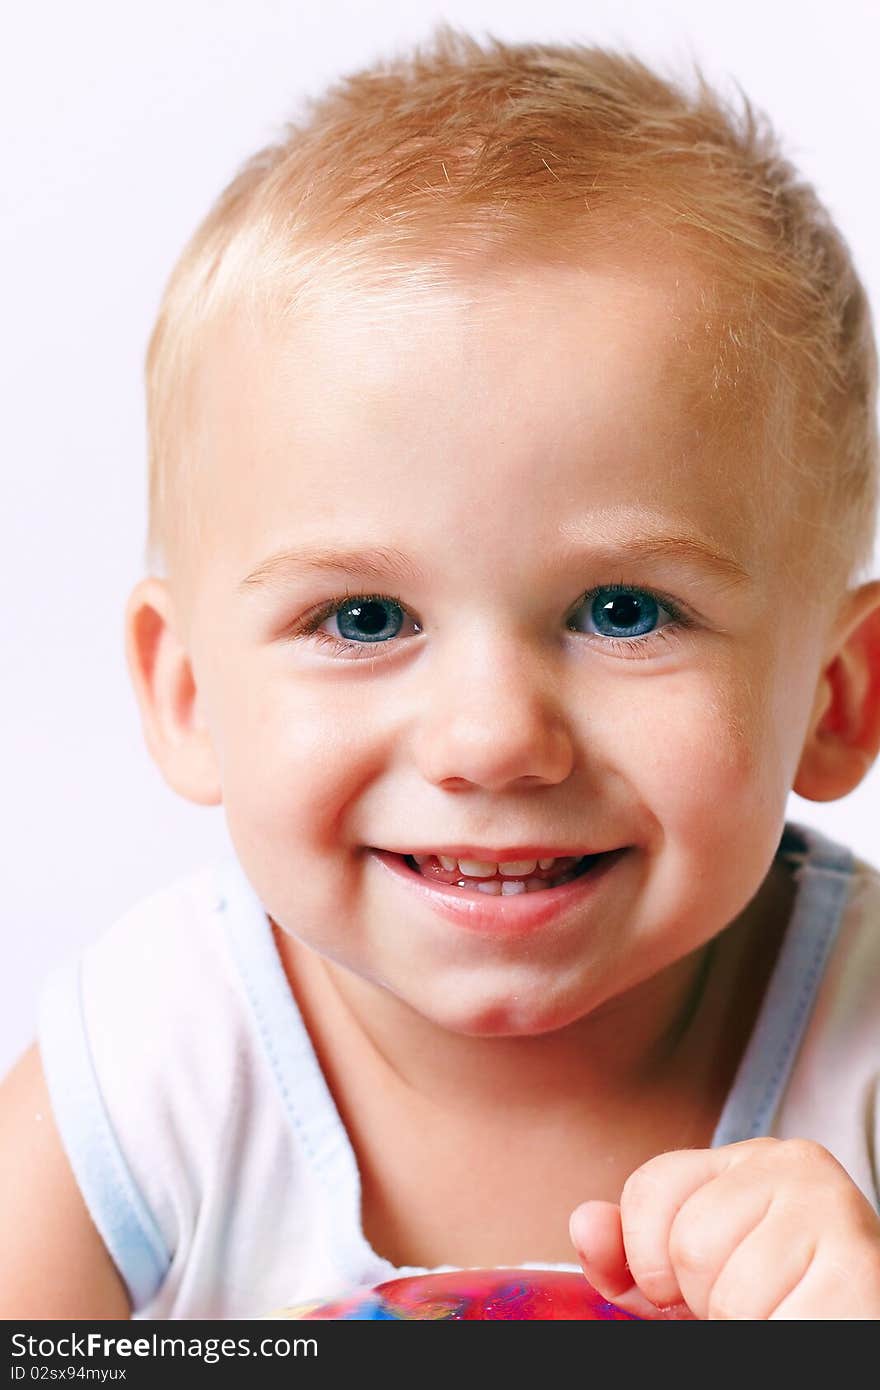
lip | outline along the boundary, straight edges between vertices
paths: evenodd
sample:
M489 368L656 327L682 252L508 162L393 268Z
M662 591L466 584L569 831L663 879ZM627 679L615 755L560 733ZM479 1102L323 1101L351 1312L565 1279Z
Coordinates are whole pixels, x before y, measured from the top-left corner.
M471 845L456 844L440 846L434 845L425 849L408 847L397 852L386 848L386 852L401 855L441 855L458 859L466 859L492 863L513 862L529 859L574 857L578 859L595 852L583 846L568 848L541 846L533 844L490 849Z
M605 854L588 872L562 885L537 892L506 895L493 895L465 892L452 886L430 882L408 867L398 854L371 848L369 854L384 870L404 885L428 906L456 925L473 931L494 934L523 934L556 924L592 898L613 868L627 852L627 846Z

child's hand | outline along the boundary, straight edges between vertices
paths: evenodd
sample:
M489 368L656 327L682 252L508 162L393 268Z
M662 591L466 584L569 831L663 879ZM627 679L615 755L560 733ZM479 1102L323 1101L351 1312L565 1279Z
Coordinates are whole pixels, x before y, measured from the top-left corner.
M761 1138L714 1149L675 1151L659 1155L638 1168L624 1184L620 1204L586 1201L571 1214L570 1233L587 1279L605 1298L640 1316L657 1317L659 1308L674 1317L706 1319L880 1319L880 1219L836 1159L823 1147L810 1141Z

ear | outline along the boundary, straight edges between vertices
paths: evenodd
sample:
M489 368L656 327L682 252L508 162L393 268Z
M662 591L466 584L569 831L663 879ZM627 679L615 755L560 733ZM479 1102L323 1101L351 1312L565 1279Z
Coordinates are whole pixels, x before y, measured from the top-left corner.
M844 602L832 653L821 673L808 735L792 790L810 801L828 801L844 797L862 781L880 751L880 581L875 581L850 592Z
M201 719L196 684L190 657L179 635L173 600L166 581L153 577L141 580L130 593L125 612L125 648L127 665L139 707L145 741L166 782L183 797L198 804L219 805L222 800L219 766L207 727Z

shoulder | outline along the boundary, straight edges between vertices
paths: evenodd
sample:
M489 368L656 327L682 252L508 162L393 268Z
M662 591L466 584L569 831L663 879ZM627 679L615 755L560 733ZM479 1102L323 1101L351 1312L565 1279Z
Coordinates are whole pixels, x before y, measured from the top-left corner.
M874 1157L880 1138L880 889L880 873L875 866L853 855L840 871L840 880L826 884L828 900L837 896L842 904L838 924L824 961L804 959L805 986L811 970L820 975L783 1104L776 1134L813 1137L831 1150L874 1204L880 1206ZM832 875L839 870L821 867L815 872Z
M39 1035L44 1047L58 1032L73 1034L84 1024L93 1061L101 1061L104 1085L126 1087L134 1077L145 1077L163 1065L170 1049L184 1065L186 1041L211 1025L213 1015L224 1018L227 1028L235 1011L229 1008L234 988L218 912L222 860L189 872L137 901L83 948L56 968L47 981L40 1000Z
M338 1280L337 1253L356 1244L357 1188L352 1157L274 946L269 918L236 859L226 857L161 889L131 907L50 982L42 1005L40 1037L51 1101L67 1155L96 1226L125 1281L136 1317L238 1316L277 1305L277 1281Z
M797 981L806 1008L814 1001L813 1020L827 1026L873 1022L880 1028L880 953L880 868L814 829L798 825L788 825L782 849L793 872L798 889L784 952L789 955L789 977ZM834 1001L846 995L846 1019L834 1006Z
M166 962L199 954L215 940L211 930L222 895L221 883L224 861L220 859L199 866L150 892L135 902L109 924L87 945L83 957L94 971L129 970L133 967L161 977Z
M880 869L853 855L851 873L846 888L845 904L823 983L824 991L830 1000L846 1001L845 1009L837 1008L827 1020L849 1032L870 1026L874 1036L880 1040Z
M802 954L800 971L805 999L812 997L807 1044L841 1065L845 1058L848 1070L866 1068L880 1075L880 869L841 846L831 846L831 851L811 854L800 871L804 877L796 911L796 941ZM831 842L821 841L824 850Z
M198 1210L206 1156L217 1142L230 1101L231 1061L246 1025L219 923L222 859L188 873L142 898L50 974L39 1001L37 1039L52 1110L64 1150L94 1222L124 1279L136 1308L152 1297L167 1273L173 1252L190 1232Z

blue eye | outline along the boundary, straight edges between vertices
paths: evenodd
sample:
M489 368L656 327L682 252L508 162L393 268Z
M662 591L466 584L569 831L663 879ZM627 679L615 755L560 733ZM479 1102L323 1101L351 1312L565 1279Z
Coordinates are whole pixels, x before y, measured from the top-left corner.
M585 596L585 601L589 607L589 615L598 635L614 638L638 638L646 635L657 628L661 613L665 611L653 595L641 590L619 586L605 586Z
M420 625L408 615L402 603L390 596L373 594L349 595L335 598L297 624L292 635L311 638L320 646L325 646L334 654L345 653L354 658L368 656L384 647L397 645L391 641L399 635L406 621L410 622L415 633L422 631ZM321 630L323 624L329 621L335 622L339 635Z
M685 613L670 600L661 601L649 591L621 583L596 587L582 595L577 611L588 613L587 626L579 627L572 619L569 626L606 654L624 657L651 656L656 646L692 625ZM375 661L384 647L384 654L393 654L399 645L394 639L423 633L422 625L411 616L402 601L389 595L371 594L349 594L333 599L299 621L289 635L309 639L329 650L332 655L346 655L352 658L369 657ZM336 623L337 633L322 630L324 623ZM409 632L402 631L407 623L411 626Z
M346 601L334 611L340 634L344 640L369 643L385 641L398 635L403 623L403 609L391 599L379 597L358 597Z

